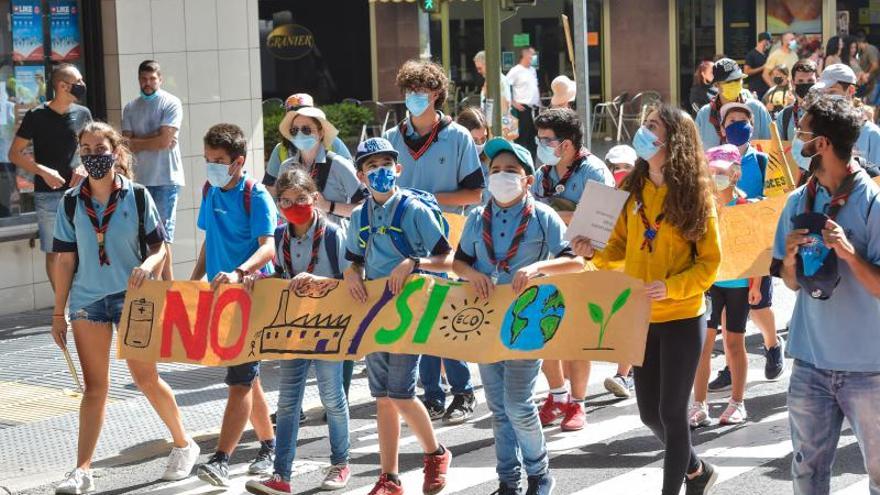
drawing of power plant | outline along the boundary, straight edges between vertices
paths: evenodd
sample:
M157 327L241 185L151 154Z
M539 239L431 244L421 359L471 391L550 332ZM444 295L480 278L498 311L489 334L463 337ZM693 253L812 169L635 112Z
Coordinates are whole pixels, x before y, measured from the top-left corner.
M262 330L260 338L260 352L264 353L287 354L303 354L307 355L322 354L336 354L340 352L343 337L351 320L351 315L315 314L304 314L288 322L288 308L289 290L284 290L280 296L277 312L271 324L267 326Z

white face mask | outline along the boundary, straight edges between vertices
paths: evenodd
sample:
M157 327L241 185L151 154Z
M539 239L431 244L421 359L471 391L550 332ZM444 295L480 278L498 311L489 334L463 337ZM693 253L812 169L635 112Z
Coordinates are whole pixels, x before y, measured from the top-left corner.
M475 145L478 155L482 154L485 147L486 146L484 142L483 144L475 144Z
M498 172L489 176L488 185L488 189L494 199L500 203L510 203L519 197L523 191L523 176L515 173L505 172Z
M720 191L726 190L730 185L730 177L725 174L715 174L713 177L717 190Z

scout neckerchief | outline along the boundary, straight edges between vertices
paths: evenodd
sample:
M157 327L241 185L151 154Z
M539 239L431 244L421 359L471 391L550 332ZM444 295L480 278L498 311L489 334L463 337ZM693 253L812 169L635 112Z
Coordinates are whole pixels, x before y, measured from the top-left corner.
M640 248L643 251L646 247L649 253L653 253L653 242L659 231L664 214L660 213L656 218L653 224L651 224L645 212L645 206L642 197L641 190L636 194L637 210L645 230L644 233L644 238Z
M122 187L121 183L121 179L117 177L114 181L113 187L106 208L100 221L98 219L94 203L92 199L92 194L88 180L84 181L80 191L80 196L82 200L96 236L98 245L98 256L100 265L110 265L110 261L107 255L105 245L105 238L111 218L117 207L119 195Z
M720 140L724 141L721 131L721 127L720 110L722 106L720 94L719 94L710 101L710 109L709 120L715 129ZM738 103L745 103L741 95L734 101Z
M484 210L482 216L482 233L483 239L488 255L490 264L494 266L496 270L502 270L509 273L510 261L514 258L517 253L526 230L534 208L532 196L527 195L525 205L523 206L521 218L518 226L514 233L510 246L505 256L501 261L497 260L495 256L494 243L492 237L492 220L493 216L492 211L494 201L489 201Z
M576 170L580 168L583 164L583 160L591 154L585 148L581 148L566 172L557 183L555 187L551 186L550 172L555 165L544 165L542 168L542 190L544 197L552 197L563 193L566 189L566 184Z
M325 232L325 223L321 215L314 214L315 221L310 262L307 266L306 273L313 273L317 263L319 249ZM291 233L294 227L289 223L283 234L282 241L282 249L284 265L284 269L290 277L296 275L292 262L290 245Z
M411 118L403 121L399 125L399 130L411 156L416 161L423 156L437 139L441 130L448 126L452 122L451 118L438 112L439 118L434 124L431 130L427 135L414 138L409 137L407 129L407 123Z
M845 204L855 185L855 180L858 170L853 167L850 163L847 167L849 172L847 176L842 182L840 186L832 197L827 208L827 216L833 221L839 212ZM805 204L807 213L813 212L813 210L818 189L818 180L814 174L807 182Z

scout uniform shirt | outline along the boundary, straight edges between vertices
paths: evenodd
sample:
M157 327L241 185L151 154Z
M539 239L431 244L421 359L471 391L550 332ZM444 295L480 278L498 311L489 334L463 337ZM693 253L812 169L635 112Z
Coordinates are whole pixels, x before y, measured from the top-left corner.
M770 129L771 117L762 102L751 97L744 100L744 102L751 110L754 122L752 140L765 140L771 138ZM721 144L718 132L710 120L710 116L712 104L711 102L703 106L698 112L695 120L704 149L708 149Z
M272 184L267 184L264 177L264 185L271 186L274 184L274 180L280 175L280 165L288 159L296 157L299 153L297 149L284 139L276 144L266 165L266 173L273 175ZM344 142L337 136L334 140L330 150L348 160L352 160L351 154Z
M579 203L588 179L613 187L615 183L614 177L603 161L591 154L589 154L571 165L569 170L574 169L565 184L561 184L556 165L549 167L549 182L550 190L545 190L544 174L546 166L542 166L536 170L534 183L531 187L531 192L541 203L550 204L555 197L570 201L575 204ZM560 193L557 188L562 190Z
M319 244L314 246L315 232L318 222L314 221L304 236L296 237L289 223L277 228L275 234L277 249L274 263L276 272L291 278L297 274L307 272L319 276L331 278L336 278L348 267L349 263L345 258L345 231L340 227L336 227L335 245L328 246L329 237L326 230L334 226L325 220L325 231ZM338 267L334 267L329 257L328 250L333 250L337 253ZM317 259L312 271L308 270L314 250L316 250ZM287 237L287 244L284 243L284 232L290 227ZM287 259L289 253L289 264Z
M142 264L138 228L139 221L135 196L131 186L131 181L117 174L121 189L104 238L106 255L110 263L102 265L99 261L98 239L91 221L87 213L84 199L80 195L83 183L67 192L78 197L72 225L61 203L57 211L54 235L54 246L56 252L76 252L79 261L70 291L69 312L75 312L107 296L126 291L132 270ZM155 204L149 192L145 191L144 223L147 246L166 241L165 233ZM97 218L102 222L107 205L92 199Z

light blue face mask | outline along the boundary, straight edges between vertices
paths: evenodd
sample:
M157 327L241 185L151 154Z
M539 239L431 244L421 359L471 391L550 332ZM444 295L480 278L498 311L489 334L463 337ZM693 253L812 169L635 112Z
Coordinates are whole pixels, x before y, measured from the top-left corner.
M154 91L152 94L148 94L141 90L140 93L142 98L147 101L152 101L158 98L158 90Z
M431 103L429 94L427 93L407 92L405 98L405 104L412 117L419 116L427 111Z
M396 182L396 174L393 167L382 167L373 170L367 173L367 177L370 189L378 193L384 194L390 192L393 188Z
M318 140L313 136L310 135L306 136L301 132L292 138L292 143L297 149L301 151L305 151L310 150L315 147L316 144L318 144Z
M232 175L229 170L230 169L230 165L219 163L215 163L207 162L206 176L208 181L213 187L225 187L232 179Z
M811 162L815 155L809 156L802 155L803 149L807 142L804 141L798 137L796 137L792 142L792 154L799 168L806 171L809 171ZM811 142L817 138L815 137L808 142Z
M539 142L537 150L537 156L539 160L542 164L551 165L555 166L561 159L561 157L555 155L555 148L548 145L543 144Z
M788 46L791 51L797 51L799 46L797 41L798 40L794 39L789 42Z
M662 145L657 145L654 143L658 140L655 134L645 127L641 126L636 133L633 139L633 148L635 149L637 156L647 161L656 155Z

